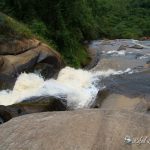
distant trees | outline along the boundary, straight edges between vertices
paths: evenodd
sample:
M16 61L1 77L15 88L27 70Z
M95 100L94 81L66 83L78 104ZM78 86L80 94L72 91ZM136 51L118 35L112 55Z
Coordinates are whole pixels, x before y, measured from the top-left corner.
M52 42L58 49L62 54L67 62L75 66L80 66L83 62L83 65L86 61L87 56L82 45L82 41L100 38L137 38L143 36L150 36L150 5L149 0L71 0L8 0L1 0L0 5L0 11L4 12L27 24L32 31L36 34L41 36L47 40Z
M99 27L99 35L103 37L114 38L137 38L143 36L149 36L150 34L150 4L149 0L124 0L94 0L97 4L95 5L93 10L94 14L96 17Z

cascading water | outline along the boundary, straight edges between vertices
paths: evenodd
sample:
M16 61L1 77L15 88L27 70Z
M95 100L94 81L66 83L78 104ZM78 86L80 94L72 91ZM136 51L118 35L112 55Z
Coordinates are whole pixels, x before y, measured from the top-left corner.
M46 96L52 96L62 99L60 98L64 98L68 101L67 102L68 107L73 107L74 109L78 108L89 107L94 101L99 90L100 90L105 87L101 85L97 86L97 82L103 77L107 77L110 75L122 74L122 73L131 71L128 69L125 71L113 71L115 70L101 71L96 72L81 70L83 69L76 69L69 67L65 67L65 68L61 70L56 81L55 79L43 80L45 79L41 76L37 74L32 73L26 74L28 73L22 73L18 78L12 91L8 90L4 90L0 92L0 105L6 105L4 106L15 104L13 103L18 103L31 97Z
M132 38L132 43L142 47L143 48L145 48L150 49L150 46L147 46L140 43L141 42L137 40L133 40Z

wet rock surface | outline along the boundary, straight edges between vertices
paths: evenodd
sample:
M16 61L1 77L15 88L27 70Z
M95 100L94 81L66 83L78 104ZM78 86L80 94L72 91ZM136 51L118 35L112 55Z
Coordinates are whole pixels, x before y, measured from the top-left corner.
M91 70L93 71L106 70L111 69L125 71L126 69L130 70L130 73L125 73L121 75L111 76L101 80L103 81L99 84L105 85L105 90L100 92L101 94L97 96L96 102L96 106L101 108L117 110L129 110L142 112L147 113L149 112L150 100L150 69L149 65L150 55L150 49L149 45L150 41L123 40L119 39L121 40L110 40L94 41L90 46L91 50L97 51L102 54L100 59L96 66ZM95 57L97 57L96 54Z
M14 111L10 111L10 109L4 106L0 105L0 116L1 124L6 122L13 118L14 117L18 115L15 115Z
M90 45L89 49L95 54L95 52L96 50L96 53L100 53L102 54L97 64L92 70L96 71L99 70L105 70L110 69L119 70L123 70L127 68L135 69L140 66L144 67L144 66L150 59L150 52L149 41L145 41L127 40L120 39L116 40L106 40L108 41L103 40L99 41L95 41ZM95 59L97 60L99 56L95 55ZM139 47L143 47L141 48L139 50Z
M131 97L136 96L148 96L150 93L149 94L150 88L150 71L145 71L141 72L132 74L125 74L117 76L112 76L103 80L103 84L105 84L108 90L114 93L117 93L126 95Z
M0 124L3 124L4 122L3 118L1 116L0 118Z

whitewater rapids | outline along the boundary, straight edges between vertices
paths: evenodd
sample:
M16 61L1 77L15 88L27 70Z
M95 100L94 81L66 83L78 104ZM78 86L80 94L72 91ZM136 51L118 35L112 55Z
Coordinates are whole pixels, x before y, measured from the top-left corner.
M18 77L14 86L13 90L6 90L0 91L0 105L4 105L6 106L21 102L22 101L30 98L36 96L36 97L41 96L53 96L60 99L64 98L68 101L67 102L68 107L73 107L74 109L79 108L85 108L90 107L90 106L94 101L99 90L103 89L104 87L103 85L99 85L97 86L98 81L100 81L102 77L107 77L111 75L115 75L124 73L125 72L129 72L132 70L128 69L124 71L116 71L112 70L93 72L80 69L76 69L69 67L65 67L65 68L61 70L56 80L54 79L44 80L44 79L41 75L33 73L23 73Z

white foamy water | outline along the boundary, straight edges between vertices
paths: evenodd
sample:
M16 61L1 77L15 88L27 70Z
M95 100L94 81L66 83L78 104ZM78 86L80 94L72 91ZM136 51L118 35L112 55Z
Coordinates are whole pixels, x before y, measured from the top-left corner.
M115 75L132 72L130 68L124 71L117 71L111 70L94 72L90 71L86 71L81 69L76 69L69 67L65 67L67 68L62 69L59 74L57 80L53 79L45 80L40 75L32 73L26 74L28 73L22 73L18 78L12 91L8 90L4 90L0 92L0 105L5 105L5 106L20 102L35 96L53 96L61 99L62 97L66 99L68 107L73 107L74 109L78 108L89 107L94 101L99 90L100 90L105 87L101 85L100 84L97 88L97 81L100 81L102 77L107 77L111 75Z
M150 46L147 46L139 43L141 42L137 40L133 40L132 38L132 43L133 43L144 48L150 49Z
M117 56L121 55L121 56L126 54L127 53L123 50L119 51L113 50L112 51L108 51L107 54L112 54L113 56Z

